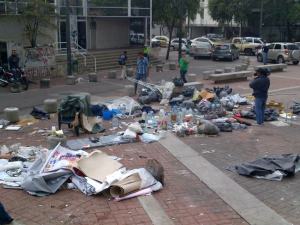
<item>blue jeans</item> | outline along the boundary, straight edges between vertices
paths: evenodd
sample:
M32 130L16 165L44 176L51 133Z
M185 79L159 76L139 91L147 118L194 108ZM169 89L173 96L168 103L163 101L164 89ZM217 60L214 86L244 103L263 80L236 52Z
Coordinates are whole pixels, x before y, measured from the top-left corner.
M146 74L136 74L136 80L140 80L146 82ZM138 84L139 83L135 82L135 95L137 91Z
M263 53L263 63L265 66L268 62L268 53L264 52Z
M183 83L187 83L186 76L187 71L181 70L180 71L181 79L185 82Z
M5 210L2 204L0 202L0 223L1 225L4 224L8 224L13 220Z
M255 101L255 106L256 120L257 124L263 124L264 122L264 115L267 99L268 98L257 98L256 96Z

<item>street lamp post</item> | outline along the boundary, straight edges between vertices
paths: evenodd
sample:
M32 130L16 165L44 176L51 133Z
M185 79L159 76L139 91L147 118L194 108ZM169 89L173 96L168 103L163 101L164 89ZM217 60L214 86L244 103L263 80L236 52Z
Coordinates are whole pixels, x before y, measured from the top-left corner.
M70 26L70 5L69 0L66 0L66 41L67 47L66 45L67 51L67 75L70 76L72 75L72 60L71 43Z
M263 0L259 0L261 1L260 12L260 21L259 32L259 36L262 37L262 33L263 19L264 2Z

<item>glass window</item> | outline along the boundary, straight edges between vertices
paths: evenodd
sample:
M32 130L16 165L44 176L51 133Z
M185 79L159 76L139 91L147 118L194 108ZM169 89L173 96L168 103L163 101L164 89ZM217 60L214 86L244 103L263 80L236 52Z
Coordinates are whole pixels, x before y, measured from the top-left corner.
M241 44L241 40L239 39L234 39L233 43L234 42L236 44Z
M287 49L290 50L299 50L298 46L296 45L287 45Z
M150 8L150 0L131 0L131 7L144 8Z
M92 0L88 0L88 6L91 7L96 7L94 6L101 7L128 7L128 1L122 0L105 0L97 1L97 3L94 3L96 2Z
M281 45L280 44L276 44L274 49L279 50L277 49L281 49Z
M217 45L215 49L218 50L228 50L229 49L229 45L218 45L218 47Z
M245 41L249 43L252 43L253 42L252 38L246 38Z
M5 14L6 13L5 8L5 3L4 2L0 2L0 14Z
M273 44L272 44L268 46L270 48L268 49L273 49L275 45Z
M262 41L258 39L254 39L254 43L262 44Z

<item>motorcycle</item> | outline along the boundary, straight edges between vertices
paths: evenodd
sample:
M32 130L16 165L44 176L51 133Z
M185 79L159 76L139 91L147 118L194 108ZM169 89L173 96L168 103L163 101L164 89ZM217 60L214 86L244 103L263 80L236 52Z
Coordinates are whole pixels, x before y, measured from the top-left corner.
M28 90L29 84L29 83L23 70L19 68L13 69L10 71L9 71L4 68L0 66L0 85L1 87L5 87L9 85L12 92L18 92L18 90Z

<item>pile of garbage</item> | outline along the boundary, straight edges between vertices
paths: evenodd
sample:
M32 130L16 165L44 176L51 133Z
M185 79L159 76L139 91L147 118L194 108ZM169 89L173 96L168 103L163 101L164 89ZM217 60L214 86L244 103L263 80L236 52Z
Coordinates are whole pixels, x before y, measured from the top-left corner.
M0 170L0 183L6 187L23 189L30 194L36 196L44 196L56 193L61 187L79 190L86 195L94 195L99 194L106 190L110 193L113 198L118 201L153 192L161 189L164 181L163 168L158 161L152 159L148 161L144 168L139 168L131 170L127 170L119 161L120 159L114 156L110 156L99 150L95 150L90 153L81 150L75 151L69 149L58 145L51 151L47 149L31 147L23 147L18 144L9 147L3 146L1 149ZM7 159L3 159L5 155Z

